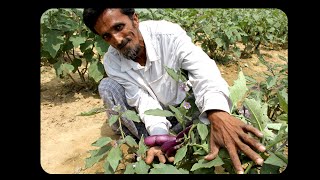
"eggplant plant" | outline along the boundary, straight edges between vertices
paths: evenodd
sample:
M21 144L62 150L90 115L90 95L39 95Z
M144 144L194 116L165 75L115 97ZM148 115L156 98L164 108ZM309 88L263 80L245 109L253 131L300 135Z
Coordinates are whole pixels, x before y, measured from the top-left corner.
M183 71L166 68L171 77L181 83L181 87L188 91L186 99L179 107L169 106L169 110L152 109L144 112L145 114L150 115L168 117L175 117L183 128L181 132L177 134L171 131L169 135L158 135L143 137L137 142L129 135L122 134L120 140L113 140L107 137L102 137L91 145L100 147L99 149L90 152L91 156L86 159L86 168L90 167L94 164L98 162L104 161L104 173L143 174L235 174L230 157L225 148L221 148L218 155L214 160L208 161L203 158L209 153L209 139L210 129L209 125L203 124L199 119L192 115L196 107L193 99L188 95L192 94L192 88L188 84L188 80ZM288 141L287 107L288 103L287 94L287 83L283 83L287 78L287 71L280 70L279 78L273 79L272 72L265 84L257 83L261 86L267 86L268 91L258 91L251 78L245 75L240 70L238 77L230 88L230 97L233 103L232 111L232 115L247 123L252 125L260 130L264 135L260 142L267 147L266 152L260 154L264 161L262 166L255 165L245 154L241 153L239 155L242 164L247 174L278 174L282 172L286 169L288 161L287 157ZM170 163L161 163L155 159L150 165L145 163L146 153L149 148L156 145L160 147L167 156L174 156L174 162ZM126 118L138 121L138 115L133 111L129 112L119 112L120 114L109 117L109 126L116 121L120 121L119 117L123 114L128 114ZM125 168L119 169L121 162L126 155L122 153L120 146L123 145L129 147L131 153L134 155L130 162L125 162ZM263 98L266 94L268 99ZM185 126L191 122L191 125ZM276 91L278 93L270 93ZM274 112L271 114L267 112Z

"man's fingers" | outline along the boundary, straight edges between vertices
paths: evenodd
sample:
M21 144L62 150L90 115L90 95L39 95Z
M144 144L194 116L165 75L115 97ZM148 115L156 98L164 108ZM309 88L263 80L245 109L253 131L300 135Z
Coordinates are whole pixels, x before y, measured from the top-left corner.
M266 149L266 147L260 143L255 139L251 137L247 134L243 133L244 134L240 134L242 135L240 136L243 141L248 144L252 146L261 152L264 152Z
M209 161L215 159L218 154L220 146L216 144L218 143L215 142L215 139L213 135L211 135L210 138L210 153L204 157L204 159Z
M231 144L233 145L227 145L226 147L228 151L232 162L234 167L237 174L243 174L244 172L244 170L243 169L238 155L237 152L235 145Z
M146 164L151 164L153 162L154 158L154 153L153 149L149 149L147 152L147 156L145 160Z
M243 127L247 132L251 132L252 133L258 137L261 137L259 138L263 137L263 133L251 125L244 125L244 127Z
M151 164L153 161L155 156L157 156L159 160L161 163L165 163L166 161L166 159L163 153L160 148L161 147L153 146L155 147L151 147L147 152L147 156L145 160L145 161L147 164Z
M212 146L211 144L210 149L210 153L204 157L204 159L209 161L215 159L217 157L219 150L219 149L216 145Z
M236 141L238 148L252 160L257 164L260 165L262 165L264 160L262 159L260 155L251 149L250 146L249 146L245 144L239 140L237 141Z
M166 159L162 152L158 152L156 155L161 163L165 163L166 161Z
M168 161L172 163L173 161L174 163L174 156L170 157L168 157Z

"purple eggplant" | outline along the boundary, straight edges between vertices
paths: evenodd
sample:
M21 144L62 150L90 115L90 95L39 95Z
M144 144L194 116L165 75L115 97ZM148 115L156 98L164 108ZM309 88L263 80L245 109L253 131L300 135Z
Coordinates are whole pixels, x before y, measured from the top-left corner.
M155 143L160 146L164 144L165 142L169 141L176 140L176 136L170 135L157 135L156 140L156 142Z
M185 133L186 134L187 134L192 126L191 124L190 126L189 126L177 134L176 138L179 139L179 138L183 138Z
M181 142L180 144L176 144L175 146L169 148L165 153L166 157L171 157L178 149L182 147L183 144Z
M162 147L160 147L162 152L166 152L167 150L173 147L179 143L180 142L178 142L175 140L170 140L172 141L168 141L164 143L162 143L164 144L160 146Z
M155 141L156 143L156 136L149 136L145 138L144 137L144 142L146 145L151 147L156 145Z
M153 147L151 146L156 146L156 145L160 146L164 143L168 141L176 140L176 137L172 135L168 135L168 134L166 135L155 135L149 136L144 139L145 144L148 146Z

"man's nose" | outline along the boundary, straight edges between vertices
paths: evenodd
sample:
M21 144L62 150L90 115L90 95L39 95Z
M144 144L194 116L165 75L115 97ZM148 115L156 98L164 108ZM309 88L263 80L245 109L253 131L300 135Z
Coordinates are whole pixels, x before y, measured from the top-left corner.
M123 39L123 37L117 33L118 34L113 34L113 43L117 46L118 46L122 43Z

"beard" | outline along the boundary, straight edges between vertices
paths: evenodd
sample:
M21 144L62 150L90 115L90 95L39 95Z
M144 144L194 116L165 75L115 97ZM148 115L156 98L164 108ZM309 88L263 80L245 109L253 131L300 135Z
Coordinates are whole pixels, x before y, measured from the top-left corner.
M136 62L136 59L139 54L139 53L141 50L141 48L139 44L135 45L133 46L135 47L129 48L131 47L127 48L124 48L121 52L124 57L128 59L132 60Z

